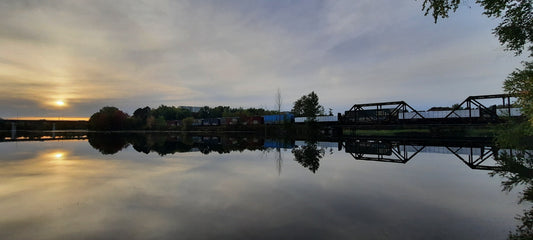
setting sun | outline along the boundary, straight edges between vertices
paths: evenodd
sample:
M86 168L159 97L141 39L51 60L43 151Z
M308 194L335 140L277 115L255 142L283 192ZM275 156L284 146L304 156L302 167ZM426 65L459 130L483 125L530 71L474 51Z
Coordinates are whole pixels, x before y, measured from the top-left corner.
M64 106L65 104L65 102L61 100L59 100L54 103L58 106Z

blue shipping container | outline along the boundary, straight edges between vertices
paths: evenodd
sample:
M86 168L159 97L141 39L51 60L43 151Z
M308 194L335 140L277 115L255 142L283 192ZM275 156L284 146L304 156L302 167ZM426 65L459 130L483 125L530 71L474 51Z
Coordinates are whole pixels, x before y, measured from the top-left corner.
M280 114L278 115L267 115L263 116L264 122L264 124L274 124L286 122L293 122L294 120L294 115L292 114Z

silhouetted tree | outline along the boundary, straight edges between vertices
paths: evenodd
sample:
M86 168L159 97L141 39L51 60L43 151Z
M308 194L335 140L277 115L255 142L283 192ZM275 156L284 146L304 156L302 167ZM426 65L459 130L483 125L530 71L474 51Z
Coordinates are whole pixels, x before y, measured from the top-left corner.
M320 159L325 155L325 151L323 149L319 149L316 141L306 141L306 145L302 146L298 148L294 148L291 152L293 153L295 160L305 167L312 171L314 174L318 170L320 163Z
M129 116L125 113L118 109L119 108L114 107L106 106L108 107L103 107L100 111L92 115L89 120L88 125L89 129L94 130L123 130L128 128L128 120Z
M302 96L301 98L294 102L294 105L292 111L295 116L300 117L307 117L310 121L314 121L316 116L320 114L323 114L324 110L323 106L320 106L318 97L314 91L306 95Z
M129 144L126 138L126 135L121 134L117 134L111 133L112 134L93 133L89 133L88 136L88 141L91 146L96 149L100 152L105 155L109 155L114 154L120 151L128 146Z
M182 130L185 131L190 129L194 121L194 118L190 117L183 119L182 124Z
M138 109L134 111L132 118L133 126L133 128L138 129L146 129L147 127L147 120L151 115L151 110L148 106L144 108L138 108Z

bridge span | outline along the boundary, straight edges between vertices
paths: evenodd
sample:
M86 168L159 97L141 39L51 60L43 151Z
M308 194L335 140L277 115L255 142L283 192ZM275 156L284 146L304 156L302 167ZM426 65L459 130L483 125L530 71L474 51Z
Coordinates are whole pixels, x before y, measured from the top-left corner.
M494 95L488 95L470 96L460 103L450 108L443 108L434 110L420 111L416 110L404 101L384 102L373 103L355 104L348 110L343 115L339 113L338 117L340 126L374 125L402 125L425 124L449 124L453 125L460 124L484 124L505 122L508 118L523 117L519 109L511 103L512 95L506 94L496 94ZM494 104L488 107L484 100L501 100L501 104Z

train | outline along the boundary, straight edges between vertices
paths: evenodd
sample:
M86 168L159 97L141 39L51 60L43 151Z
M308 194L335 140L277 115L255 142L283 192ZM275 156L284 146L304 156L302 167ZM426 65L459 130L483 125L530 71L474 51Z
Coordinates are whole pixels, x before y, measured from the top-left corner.
M394 109L366 110L350 111L346 111L344 115L339 114L336 116L316 116L313 121L320 123L329 123L333 124L340 123L372 123L378 121L395 121L400 122L415 121L424 119L428 120L451 119L475 119L488 118L493 116L504 117L518 117L523 115L519 108L493 108L491 109L473 109L449 110L428 111L394 112ZM270 125L290 123L301 124L312 120L310 118L304 117L296 117L291 113L282 113L284 114L245 117L231 117L213 118L195 119L192 126L236 126ZM172 124L180 127L181 121L173 121Z
M290 123L295 123L295 118L294 114L288 113L282 113L284 114L270 115L257 116L237 117L229 117L213 118L195 119L192 124L194 126L238 126L236 125L244 126L261 125L265 124L268 125ZM172 124L179 126L182 124L181 121L173 121Z
M403 123L419 121L439 121L446 120L450 121L473 120L479 120L483 121L499 119L506 117L517 117L524 116L519 108L502 108L490 107L492 108L474 109L439 110L421 111L395 111L395 109L364 110L352 111L346 111L344 116L340 116L343 123L361 123L390 122L396 122Z

